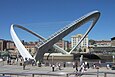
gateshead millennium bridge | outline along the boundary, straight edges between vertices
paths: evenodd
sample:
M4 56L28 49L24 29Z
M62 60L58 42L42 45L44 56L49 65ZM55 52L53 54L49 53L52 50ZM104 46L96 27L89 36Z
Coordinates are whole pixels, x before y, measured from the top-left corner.
M19 25L12 24L11 27L10 31L11 33L12 38L17 48L24 60L25 60L25 58L29 59L33 59L37 61L40 61L40 63L43 59L44 54L47 52L48 52L49 49L55 49L59 52L60 52L64 54L71 54L72 51L77 47L78 47L78 46L88 34L94 26L99 18L100 16L100 12L98 11L95 11L91 12L74 21L70 24L66 26L60 30L51 35L48 39L46 39L40 35L39 35L36 33L30 30ZM63 49L56 45L54 44L63 38L76 29L77 29L84 24L88 22L88 21L92 21L92 22L85 34L83 36L75 47L73 48L72 49L69 53L64 50ZM14 27L20 28L32 34L41 39L43 43L39 46L37 46L38 49L35 55L34 56L33 58L30 54L26 49L19 39L14 30Z

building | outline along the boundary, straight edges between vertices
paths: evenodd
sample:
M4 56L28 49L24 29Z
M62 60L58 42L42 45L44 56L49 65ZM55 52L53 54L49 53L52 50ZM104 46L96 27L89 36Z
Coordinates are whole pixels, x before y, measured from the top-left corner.
M92 53L103 54L115 54L115 47L89 47L89 51Z
M15 46L14 42L12 41L8 41L10 40L6 41L6 49L9 50L13 50Z
M24 42L23 40L24 46L27 50L32 56L35 54L37 49L36 46L38 42L37 43L35 42ZM17 47L15 47L15 52L19 54Z
M95 41L95 42L94 46L99 47L111 47L111 41L109 40L102 40L98 41Z
M115 44L115 38L111 38L111 40L97 40L99 41L95 40L94 39L94 44L89 46L89 50L90 52L99 53L107 54L111 54L115 52L115 46L114 48Z
M12 55L16 52L14 52L15 47L14 42L13 42L9 40L0 39L0 52L4 54L5 55ZM0 53L0 55L1 55L1 54Z
M68 50L69 48L69 41L61 40L60 40L55 44L57 45L65 50Z
M111 40L111 46L114 47L115 47L115 37L112 37Z
M0 51L4 51L6 48L6 41L4 39L0 39Z
M88 52L88 37L87 35L84 39L79 45L77 49L77 50L74 51L79 51L79 52L83 51L84 52ZM76 35L71 37L71 48L72 48L77 45L80 40L83 36L82 34L78 34Z
M14 49L14 42L13 42L9 40L0 39L0 51L9 50Z

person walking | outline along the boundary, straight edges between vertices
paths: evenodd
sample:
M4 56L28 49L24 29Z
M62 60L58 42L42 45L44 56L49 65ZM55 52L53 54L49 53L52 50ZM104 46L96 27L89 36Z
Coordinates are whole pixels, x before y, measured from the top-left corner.
M65 69L66 66L66 62L65 61L63 65Z
M24 61L23 66L23 70L25 70L25 67L26 65Z
M60 63L58 64L59 70L61 70L61 66Z
M76 72L78 72L78 62L75 63Z
M73 68L75 68L75 62L73 62Z
M53 73L54 72L55 66L53 63L52 68Z

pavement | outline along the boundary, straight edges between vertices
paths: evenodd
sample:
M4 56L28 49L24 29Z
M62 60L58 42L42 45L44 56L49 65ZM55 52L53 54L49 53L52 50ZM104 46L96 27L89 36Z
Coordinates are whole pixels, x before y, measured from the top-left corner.
M18 65L20 64L8 65L4 62L5 63L1 62L0 63L0 73L40 73L38 74L42 73L46 75L42 75L42 77L48 77L52 76L53 77L53 75L59 74L62 73L60 74L64 73L62 74L75 73L76 72L75 68L69 67L65 67L65 68L63 67L62 66L60 71L58 67L55 67L55 71L53 72L52 73L52 68L49 66L43 66L41 67L29 65L26 66L25 70L23 70L23 66ZM105 67L101 67L101 69L100 67L98 71L97 69L90 68L86 71L83 72L86 73L90 73L95 74L93 73L97 74L97 71L102 72L107 72L105 73L109 72L108 73L110 72L115 73L115 70L108 69ZM83 75L80 77L97 77L97 75ZM115 77L115 74L107 74L107 76L105 77ZM104 77L104 73L100 73L99 76L100 77ZM75 74L73 75L69 75L69 77L76 77ZM28 77L32 77L32 75L27 75L29 76L25 76ZM15 75L11 75L11 77L15 76L14 77L17 75L13 76ZM63 77L66 77L66 75L63 75ZM38 77L37 75L36 77Z

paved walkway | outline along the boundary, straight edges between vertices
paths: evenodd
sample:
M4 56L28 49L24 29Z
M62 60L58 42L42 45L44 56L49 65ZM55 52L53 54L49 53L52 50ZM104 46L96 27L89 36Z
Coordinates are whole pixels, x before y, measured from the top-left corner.
M43 66L41 67L35 66L27 65L25 70L23 70L23 67L18 65L6 65L5 63L3 64L4 63L0 64L0 73L48 73L46 74L51 73L56 73L54 74L59 73L74 73L75 71L75 67L74 69L71 67L64 67L66 68L62 67L60 71L57 66L56 68L55 66L55 70L56 71L52 72L52 68L51 67L47 67ZM108 69L104 67L103 67L99 69L99 72L114 72L115 73L115 70ZM97 72L97 69L93 69L91 68L86 71L84 72ZM81 77L98 77L95 75L84 75ZM107 77L115 77L115 74L111 74L107 74ZM104 74L99 74L99 77L104 77ZM51 77L48 75L49 76L44 75L44 76L41 77ZM75 75L71 75L71 77L75 77Z

